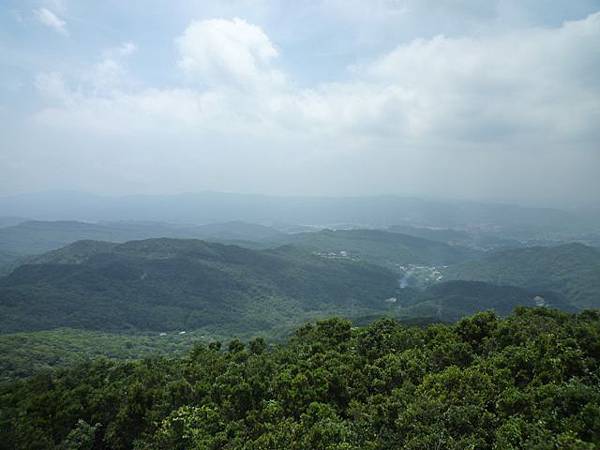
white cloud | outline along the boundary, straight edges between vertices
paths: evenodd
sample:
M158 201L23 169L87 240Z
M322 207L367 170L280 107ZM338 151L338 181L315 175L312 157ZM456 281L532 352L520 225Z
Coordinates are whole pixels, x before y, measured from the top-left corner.
M116 47L110 48L105 51L104 54L105 59L113 58L111 59L122 58L127 57L135 53L138 49L137 45L131 41L127 41Z
M137 47L133 42L129 41L124 43L120 46L118 48L118 52L120 56L128 56L132 54L136 51L137 51Z
M127 58L137 51L137 45L131 41L127 41L118 46L104 50L102 59L91 67L83 76L82 82L88 86L91 96L104 96L112 94L118 94L124 90L134 88L136 84L127 67Z
M48 9L43 7L32 11L37 20L42 24L65 36L69 35L68 31L66 27L66 22Z
M513 177L513 185L505 189L540 189L540 195L560 194L563 167L587 173L598 158L600 112L600 13L553 28L535 28L484 37L437 37L412 41L353 69L347 81L300 88L283 78L276 64L278 51L263 30L239 19L193 22L176 42L180 57L179 66L194 82L185 87L145 88L122 81L128 76L119 58L134 51L135 46L125 44L109 53L93 70L98 80L72 80L68 84L57 74L39 75L36 88L54 103L36 114L36 124L58 130L60 135L92 132L99 138L128 136L128 151L140 158L143 150L168 141L171 161L193 161L206 169L200 174L208 179L225 172L237 183L254 176L253 183L264 187L268 178L283 184L302 186L308 173L335 187L339 165L363 173L359 180L342 179L343 184L364 183L388 191L395 186L424 186L425 191L445 194L446 173L454 172L452 192L469 192L489 179L494 186L503 186L503 180ZM197 176L192 167L183 168L176 182L183 189L192 189ZM261 170L249 175L247 167L257 160L265 161ZM539 161L547 161L553 168L540 172ZM124 150L115 148L110 157L119 160ZM236 189L222 184L213 188Z
M578 138L595 131L600 120L600 84L593 75L600 70L600 13L579 21L566 23L558 29L534 29L485 38L449 38L441 36L400 45L388 54L353 69L354 79L344 82L322 84L310 89L299 89L290 84L276 83L278 71L272 64L278 53L265 33L258 27L239 19L193 22L176 42L181 56L179 64L185 72L205 83L202 88L151 90L124 93L122 80L126 72L116 57L107 57L92 69L96 76L93 89L79 99L79 104L87 108L101 95L106 105L120 104L120 97L131 99L142 98L138 106L153 104L152 115L157 112L156 106L183 102L182 110L192 114L203 109L188 106L200 96L210 95L222 102L216 110L219 120L229 114L224 126L242 129L259 124L267 132L305 130L310 133L361 135L366 138L395 139L402 143L507 141L524 138L557 139ZM134 44L126 43L110 51L110 55L128 55L136 49ZM207 116L203 111L198 117L188 116L186 123L206 124ZM227 91L231 86L262 87L262 91ZM159 95L163 99L172 95L173 102L148 102L148 98ZM144 111L140 109L123 127L139 120Z
M278 56L278 52L268 37L259 26L250 24L238 17L231 20L217 19L192 22L176 42L180 55L179 66L189 77L209 85L233 84L246 87L265 84L280 83L282 79L282 74L271 67L272 60Z
M72 96L72 94L66 86L63 76L59 73L54 72L52 73L46 73L38 74L34 80L34 84L39 93L45 98L51 101L57 101L62 103L63 107L69 104L69 101Z
M89 73L88 79L94 91L94 95L96 95L113 92L120 92L127 79L128 73L121 63L112 58L106 58L93 66L92 70Z
M484 38L449 38L441 36L426 40L416 40L401 46L359 70L374 84L394 86L408 95L409 101L402 106L409 116L419 121L422 133L443 138L474 139L491 139L516 138L527 132L545 136L552 129L552 138L575 137L585 129L592 131L600 120L600 85L591 74L600 72L600 12L583 20L566 23L558 29L533 29Z

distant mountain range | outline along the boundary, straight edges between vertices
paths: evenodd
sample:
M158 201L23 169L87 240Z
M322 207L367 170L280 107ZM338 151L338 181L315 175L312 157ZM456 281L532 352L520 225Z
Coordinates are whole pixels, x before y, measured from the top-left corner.
M332 258L343 258L360 260L394 269L399 265L410 264L441 265L455 264L479 257L481 252L467 248L407 235L380 230L372 230L356 229L354 230L325 230L307 233L300 233L280 236L275 242L295 245Z
M370 230L326 231L286 235L293 243L270 249L255 249L196 240L162 238L125 242L81 241L29 259L0 280L0 332L32 331L65 327L116 332L126 332L206 329L221 335L262 332L280 335L302 321L330 315L341 315L355 319L391 315L404 319L451 321L480 310L491 309L506 315L519 305L553 307L569 311L600 305L600 251L579 244L511 250L484 255L444 244L394 233ZM453 263L443 270L443 281L423 289L400 288L398 272L390 269L405 258L430 263Z
M469 248L488 251L489 250L524 247L527 244L515 238L510 238L502 237L502 233L497 233L492 231L478 230L462 230L446 228L417 227L406 225L396 225L387 228L388 231L394 232L430 240L449 244L455 246L469 247Z
M0 251L23 255L29 255L42 253L59 248L79 240L97 240L115 242L122 242L160 237L175 238L200 239L214 241L256 241L273 240L283 237L282 233L271 227L237 221L202 225L179 225L156 222L110 222L94 223L74 221L26 221L13 226L0 228Z
M516 233L527 233L533 230L544 230L548 232L561 232L593 228L596 216L586 211L576 213L547 208L531 208L505 204L458 201L441 201L392 196L362 197L287 197L206 192L194 194L164 195L139 195L115 197L101 196L75 192L44 192L0 197L0 209L3 215L28 217L39 220L130 221L154 221L189 224L204 224L216 222L242 221L265 224L280 222L326 226L341 224L382 227L403 224L449 228L466 227L492 227L510 229Z
M396 197L336 198L271 197L215 193L164 196L102 197L83 194L48 193L0 198L0 210L7 216L0 221L0 275L0 319L0 333L49 329L61 327L123 332L205 329L220 335L265 332L279 334L305 320L330 315L343 315L357 320L389 314L404 319L447 321L487 308L506 315L518 305L548 306L566 310L600 307L600 249L578 243L551 245L572 236L594 239L593 226L569 212L464 202L436 202ZM20 217L69 218L74 220L25 220ZM408 273L416 280L413 284L402 280ZM528 246L541 240L545 246Z
M480 252L459 246L381 230L326 230L296 233L284 233L272 227L238 221L195 226L145 222L114 222L92 223L72 221L27 221L14 226L0 228L0 271L8 272L17 265L28 261L27 256L39 254L60 248L79 240L93 240L115 242L165 237L170 238L199 239L215 242L235 244L254 249L272 248L290 244L326 256L364 261L392 268L402 264L446 265L464 261L478 256Z

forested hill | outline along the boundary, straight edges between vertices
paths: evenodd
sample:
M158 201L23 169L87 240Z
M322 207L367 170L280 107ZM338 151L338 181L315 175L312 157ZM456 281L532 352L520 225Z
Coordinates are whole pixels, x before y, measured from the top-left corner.
M9 275L0 279L0 332L41 330L63 327L118 331L135 331L146 330L163 331L211 327L221 334L271 330L278 327L282 329L316 316L339 314L351 317L374 311L385 311L389 306L384 300L394 295L397 289L396 275L385 269L349 260L329 260L292 247L261 251L195 240L152 239L118 244L91 241L82 241L42 256L16 269Z
M104 449L294 449L298 450L471 449L596 449L600 439L600 316L596 311L573 315L545 309L519 309L511 316L502 320L490 313L480 313L452 325L434 325L426 328L404 327L390 319L382 319L365 328L352 328L349 321L334 319L300 328L287 345L270 348L259 338L246 344L234 339L222 351L220 343L196 346L185 358L154 358L136 362L122 363L101 360L0 387L0 450L85 448Z
M57 249L79 240L94 240L116 242L122 242L162 237L175 238L200 239L214 241L255 241L278 238L283 234L273 228L260 225L238 221L200 225L178 225L156 222L110 222L94 223L62 220L64 221L27 221L7 227L0 228L0 251L18 255L29 255L38 254Z
M399 307L397 311L397 316L405 318L413 318L417 317L435 319L441 321L452 322L479 311L492 310L501 315L508 315L518 306L541 307L548 307L570 312L578 310L566 300L563 295L551 291L531 290L514 286L500 285L485 282L473 281L448 281L435 284L412 296L405 296L399 300Z
M444 272L444 280L476 280L558 292L563 294L573 305L583 308L600 308L600 253L598 249L580 244L575 243L551 247L533 247L496 252L477 261L470 261L447 268Z
M335 256L340 257L344 256L392 268L403 264L444 265L457 263L479 257L482 253L467 248L398 233L379 230L356 229L352 230L324 230L316 232L308 232L281 236L276 242L286 243L305 248L315 252L331 253Z

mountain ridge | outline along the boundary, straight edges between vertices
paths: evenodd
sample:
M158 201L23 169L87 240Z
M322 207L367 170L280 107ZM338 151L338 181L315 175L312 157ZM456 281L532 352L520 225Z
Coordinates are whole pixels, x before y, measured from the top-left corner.
M551 247L533 247L505 250L492 253L475 262L464 262L445 269L444 274L444 280L461 280L484 281L500 284L508 284L521 287L555 291L563 294L576 306L583 308L600 307L600 250L580 243L569 243Z
M352 261L332 261L292 247L258 251L237 246L194 240L180 240L163 238L128 242L123 244L97 243L90 241L76 244L45 256L37 263L21 265L0 281L1 332L6 332L65 327L122 330L149 330L160 331L185 328L224 327L232 331L268 329L317 315L339 310L349 314L388 308L383 300L394 295L397 289L396 275L382 268Z

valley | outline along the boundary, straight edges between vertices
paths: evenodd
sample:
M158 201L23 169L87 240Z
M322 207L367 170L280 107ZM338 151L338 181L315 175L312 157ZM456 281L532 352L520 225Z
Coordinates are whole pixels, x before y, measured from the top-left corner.
M504 241L506 248L477 248L464 239L468 231L437 230L419 233L401 226L392 230L351 228L289 231L239 221L193 226L143 222L108 223L28 221L16 224L8 221L0 230L0 248L14 253L0 281L0 345L5 345L0 364L9 377L28 376L44 368L60 367L93 355L122 359L138 358L155 354L181 354L195 342L261 336L271 342L284 342L295 327L311 321L341 315L363 325L382 317L392 317L405 323L453 322L478 311L492 310L504 317L520 306L555 308L570 312L600 307L600 251L582 244L527 247ZM50 344L43 353L21 353L25 348L36 349L44 339ZM401 229L421 236L399 233Z

